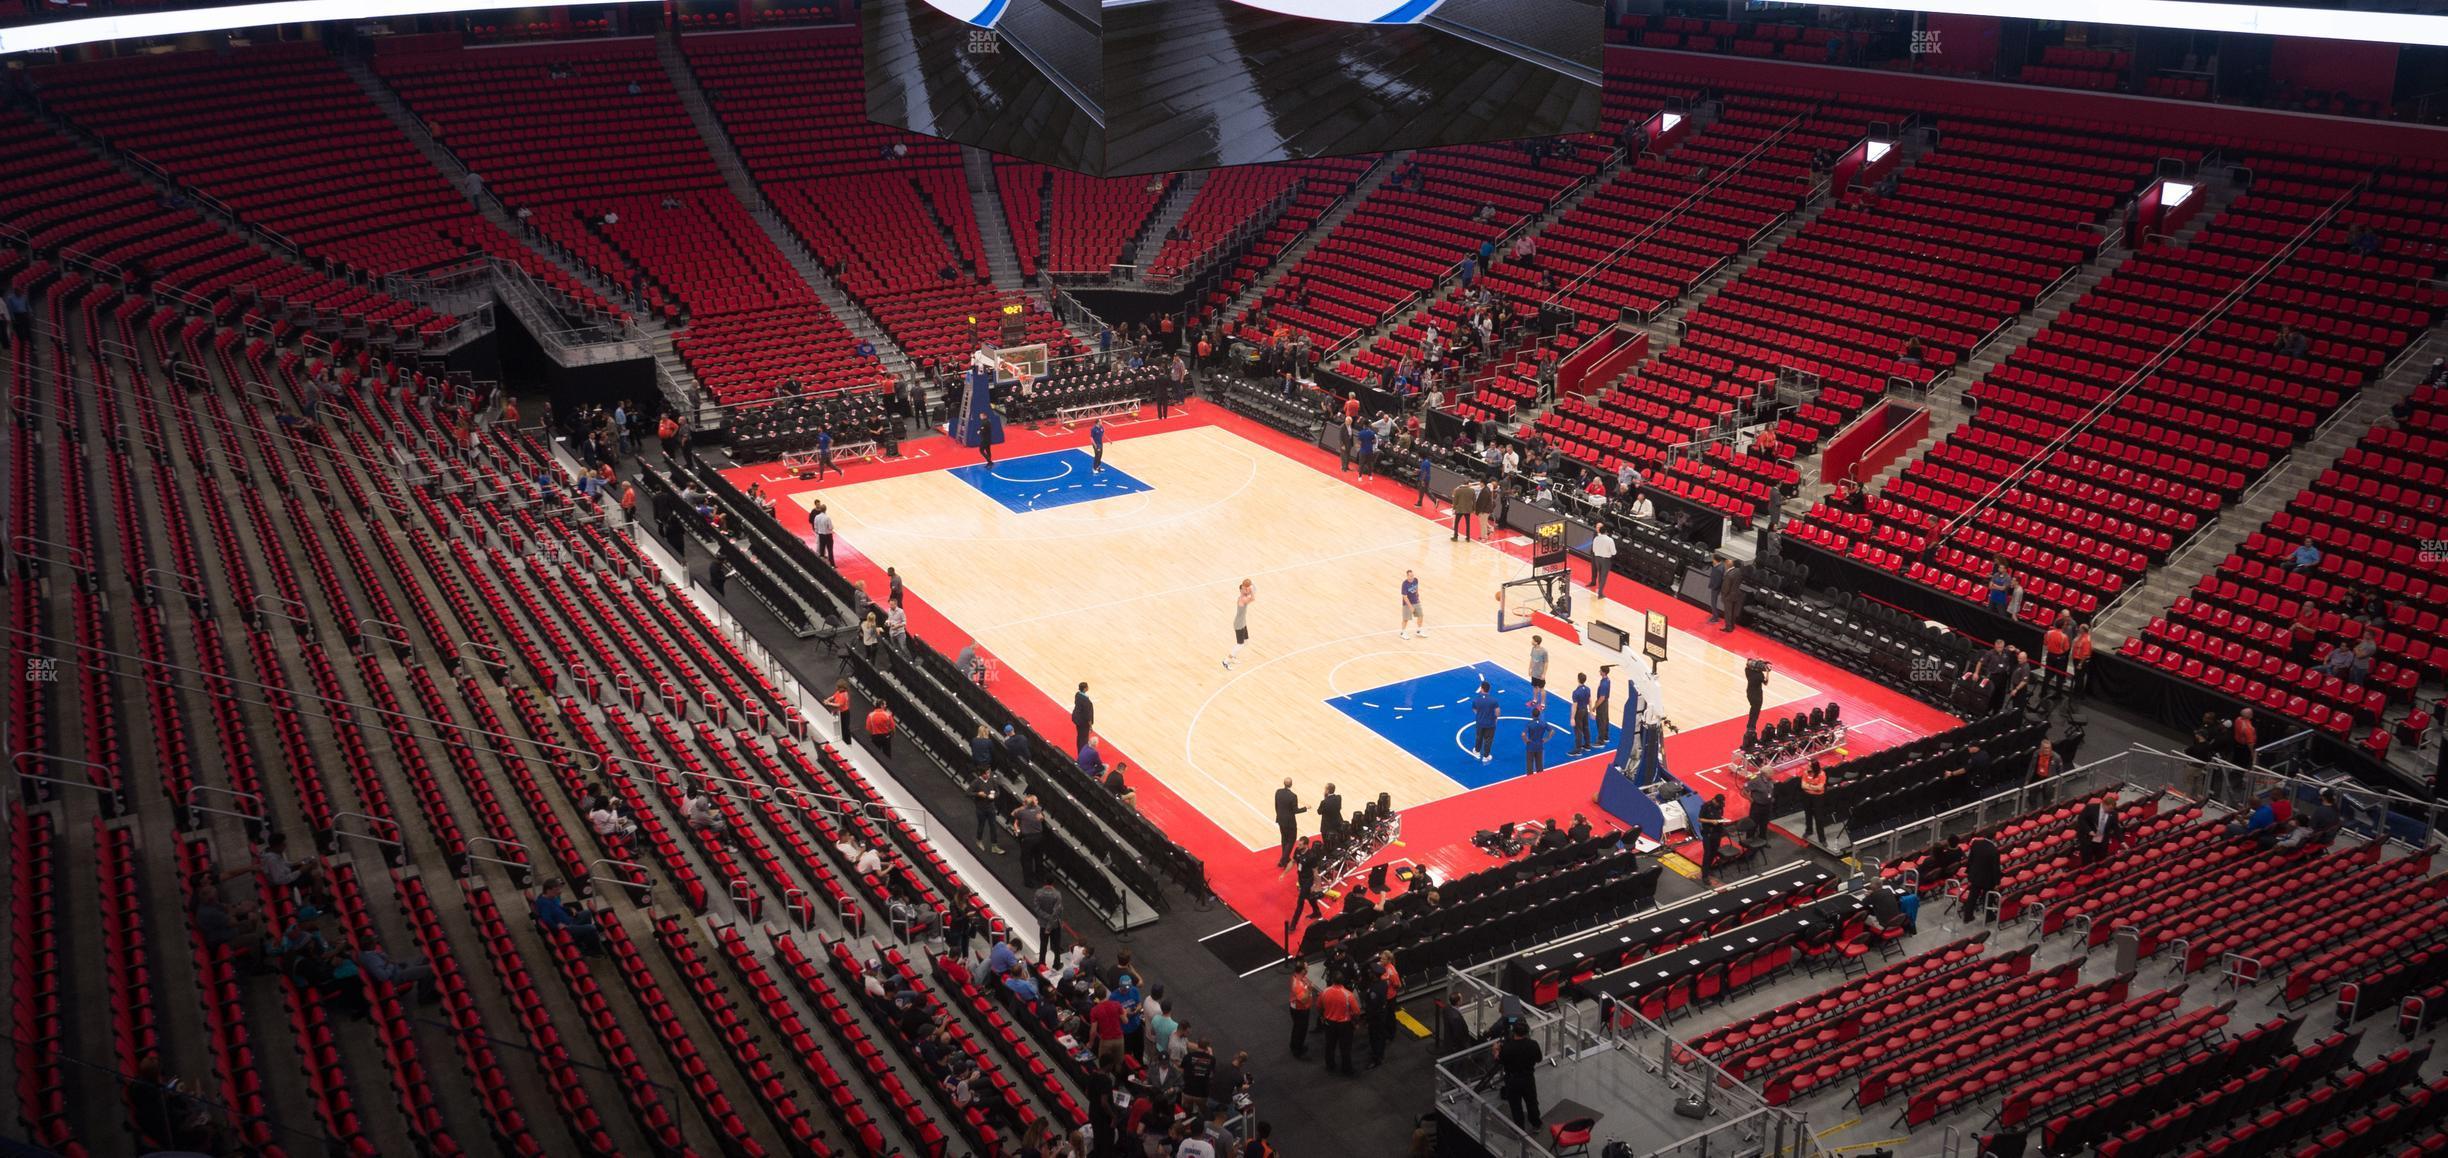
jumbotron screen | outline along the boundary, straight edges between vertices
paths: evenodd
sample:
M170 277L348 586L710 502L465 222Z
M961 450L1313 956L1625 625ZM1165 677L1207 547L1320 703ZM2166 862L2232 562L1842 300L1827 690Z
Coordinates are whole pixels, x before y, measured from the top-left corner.
M1102 176L1140 174L1593 131L1598 126L1603 9L1599 0L1106 0L873 0L863 6L868 114L879 122Z

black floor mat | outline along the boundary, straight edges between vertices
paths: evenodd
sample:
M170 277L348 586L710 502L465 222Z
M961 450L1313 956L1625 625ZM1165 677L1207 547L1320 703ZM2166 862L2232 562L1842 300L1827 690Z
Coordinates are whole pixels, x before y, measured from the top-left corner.
M1210 936L1202 942L1212 954L1237 975L1247 974L1283 959L1285 955L1280 945L1253 924L1244 924Z

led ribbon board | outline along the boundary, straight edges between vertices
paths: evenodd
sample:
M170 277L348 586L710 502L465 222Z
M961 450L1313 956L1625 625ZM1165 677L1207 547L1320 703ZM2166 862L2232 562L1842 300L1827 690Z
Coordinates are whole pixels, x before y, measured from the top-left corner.
M1010 0L923 0L927 5L955 18L981 28L992 28L1008 6Z
M1242 5L1284 15L1349 23L1410 24L1426 19L1444 0L1232 0Z

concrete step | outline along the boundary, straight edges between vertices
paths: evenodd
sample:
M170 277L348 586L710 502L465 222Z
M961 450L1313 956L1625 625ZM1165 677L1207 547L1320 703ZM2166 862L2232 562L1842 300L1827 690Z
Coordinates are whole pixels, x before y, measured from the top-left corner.
M1410 155L1408 151L1395 151L1383 155L1345 194L1341 200L1318 218L1303 235L1282 250L1273 264L1224 306L1219 315L1230 323L1237 322L1312 249L1335 230L1355 208L1365 202Z
M779 213L763 197L718 116L711 107L677 43L667 38L658 38L658 58L704 144L724 176L728 187L776 248L844 328L876 349L879 360L896 377L912 373L913 363L881 325L832 279Z
M1494 243L1494 253L1501 259L1515 239L1526 234L1537 240L1546 229L1578 207L1591 196L1608 185L1622 167L1618 159L1600 167L1537 215L1525 219L1517 228L1499 236ZM1329 364L1349 359L1373 346L1377 340L1415 322L1451 296L1455 282L1441 281L1422 292L1413 302L1331 351L1323 361Z
M2140 584L2128 589L2094 627L2102 646L2113 647L2141 631L2149 621L2219 565L2244 541L2336 462L2424 381L2432 361L2448 344L2436 330L2418 340L2381 379L2358 392L2285 459L2256 482Z
M452 183L480 214L510 235L527 241L528 247L609 301L627 303L641 328L653 329L661 326L625 288L617 285L591 266L542 239L541 235L524 226L489 187L469 179L470 169L428 132L424 121L360 59L342 56L339 63L377 108L428 161Z
M1179 176L1146 225L1144 233L1130 253L1129 262L1138 271L1146 270L1163 247L1166 237L1180 221L1211 175L1210 170L1198 170Z
M1009 222L1003 208L990 153L974 147L962 146L963 164L974 215L978 223L989 279L996 289L1009 293L1018 292L1024 288Z

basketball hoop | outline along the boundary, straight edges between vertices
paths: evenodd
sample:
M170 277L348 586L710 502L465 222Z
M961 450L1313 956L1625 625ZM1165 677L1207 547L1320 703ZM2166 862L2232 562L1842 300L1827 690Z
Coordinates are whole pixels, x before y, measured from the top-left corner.
M996 361L999 373L1012 379L1024 394L1033 393L1034 376L1022 362L1006 358Z

